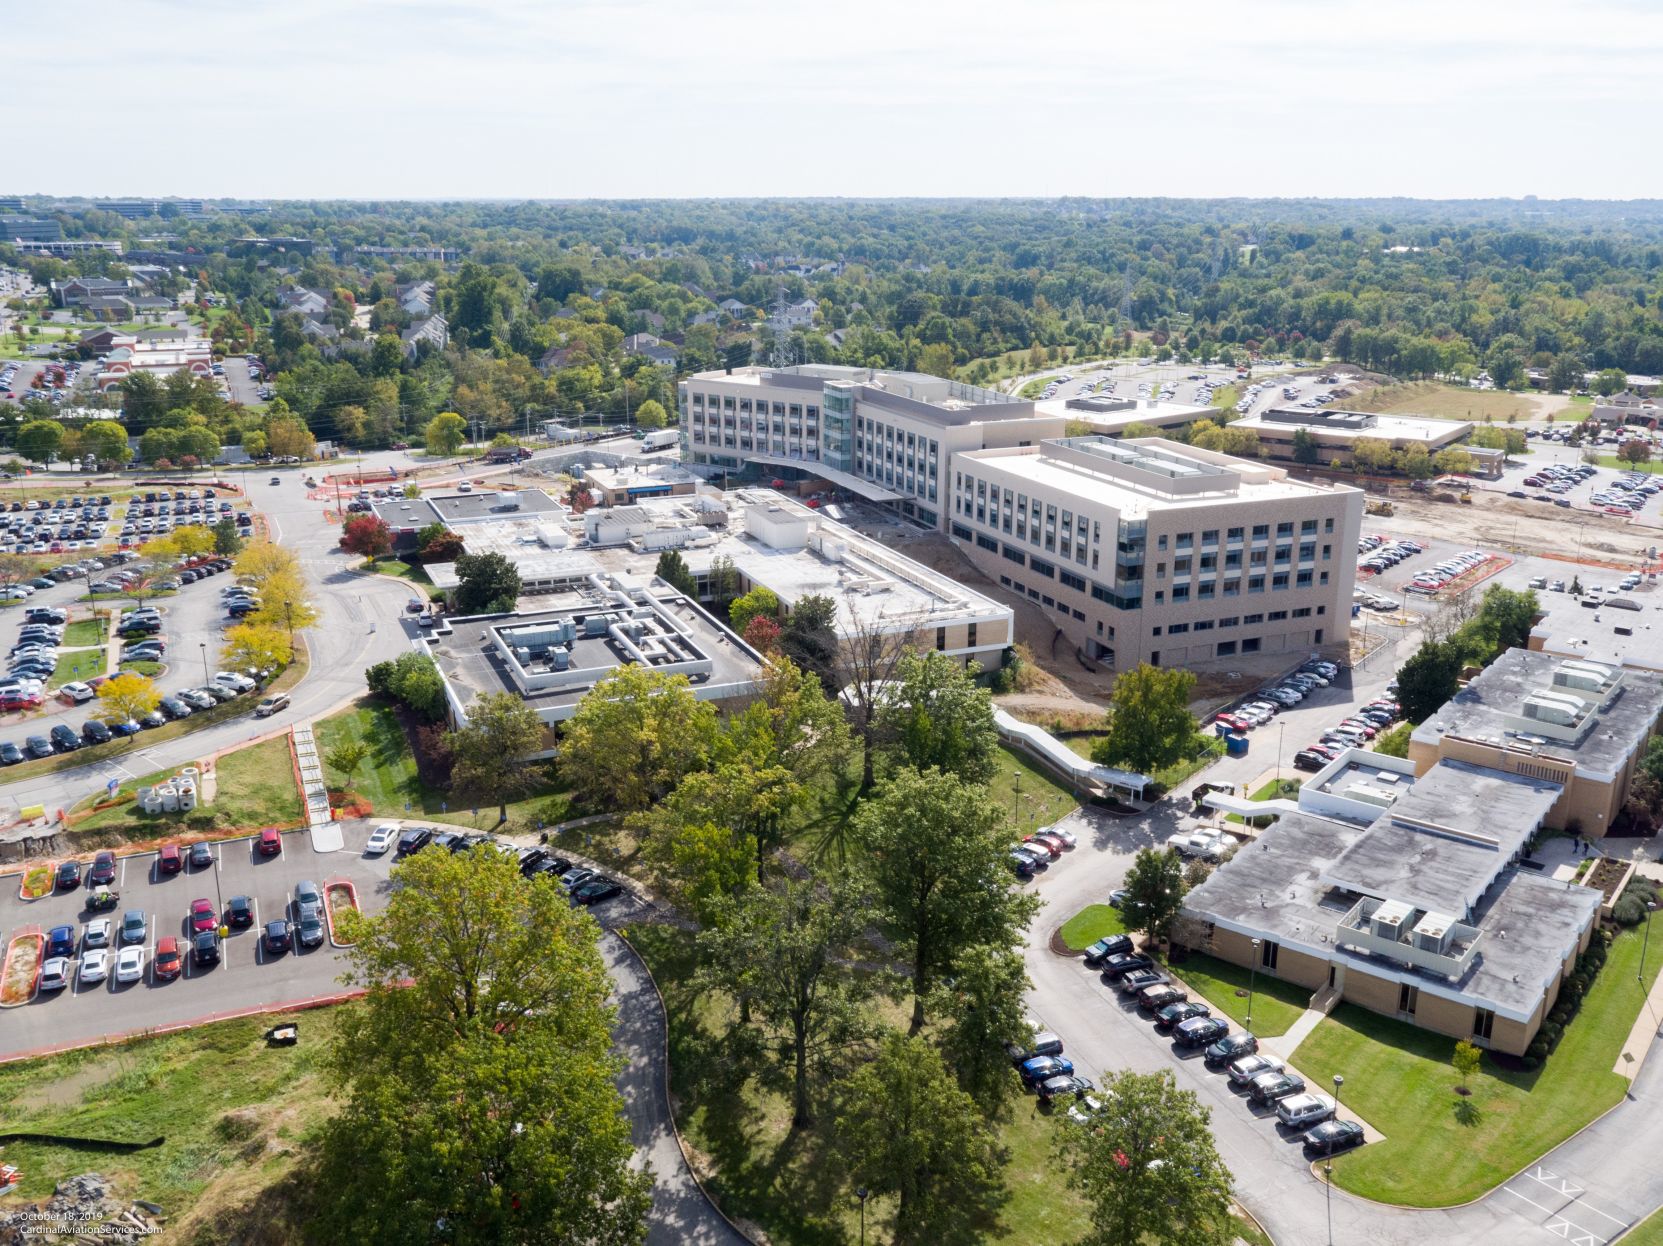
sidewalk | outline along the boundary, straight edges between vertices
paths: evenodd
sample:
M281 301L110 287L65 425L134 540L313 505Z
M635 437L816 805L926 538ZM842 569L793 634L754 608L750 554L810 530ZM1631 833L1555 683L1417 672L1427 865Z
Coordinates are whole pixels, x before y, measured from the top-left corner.
M1654 1041L1663 1031L1663 975L1659 975L1641 1008L1614 1066L1613 1071L1631 1081L1637 1077ZM1663 939L1660 939L1659 955L1663 955Z

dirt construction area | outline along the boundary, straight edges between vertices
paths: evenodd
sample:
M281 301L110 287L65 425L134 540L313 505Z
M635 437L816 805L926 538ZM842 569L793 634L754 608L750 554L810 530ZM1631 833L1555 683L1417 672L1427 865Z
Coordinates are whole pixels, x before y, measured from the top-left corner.
M1541 503L1509 498L1499 491L1474 491L1471 505L1430 501L1406 489L1393 489L1390 495L1395 514L1387 523L1395 535L1419 539L1465 542L1492 550L1528 554L1574 563L1625 569L1650 560L1649 550L1663 544L1663 531L1590 510L1561 511L1545 509Z

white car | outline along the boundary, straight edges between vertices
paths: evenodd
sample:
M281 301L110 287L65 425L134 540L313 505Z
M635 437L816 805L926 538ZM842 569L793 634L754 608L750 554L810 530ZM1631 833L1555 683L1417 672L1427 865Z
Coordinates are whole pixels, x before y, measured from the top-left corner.
M235 672L220 671L215 673L212 682L218 683L235 688L240 692L247 692L256 686L254 681L245 675Z
M144 972L145 954L144 946L128 946L121 949L117 960L115 974L117 981L123 983L141 981Z
M110 945L112 934L112 921L107 918L98 918L88 921L83 934L82 943L83 949L103 948Z
M388 824L376 827L369 837L366 846L366 853L378 855L387 851L396 841L401 829L395 825Z
M84 953L80 961L79 978L83 986L102 982L106 979L109 969L109 952L104 949L94 949Z
M71 963L66 957L56 957L46 960L42 966L38 986L39 991L55 991L62 990L68 985L71 971Z

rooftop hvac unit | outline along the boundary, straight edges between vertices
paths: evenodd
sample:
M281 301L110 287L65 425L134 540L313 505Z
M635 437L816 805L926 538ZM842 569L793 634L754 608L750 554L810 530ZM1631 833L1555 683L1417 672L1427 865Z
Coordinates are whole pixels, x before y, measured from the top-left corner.
M551 670L562 671L569 669L571 662L571 656L568 650L564 648L556 648L550 651L548 660Z
M1445 915L1429 912L1413 927L1413 944L1417 949L1439 953L1445 952L1449 944L1454 918Z
M608 613L600 613L586 616L584 620L584 635L591 637L602 636L606 634L609 627L615 620L615 616Z
M1403 929L1408 923L1414 912L1411 906L1398 901L1389 901L1379 905L1371 919L1372 932L1377 936L1395 941L1400 940Z

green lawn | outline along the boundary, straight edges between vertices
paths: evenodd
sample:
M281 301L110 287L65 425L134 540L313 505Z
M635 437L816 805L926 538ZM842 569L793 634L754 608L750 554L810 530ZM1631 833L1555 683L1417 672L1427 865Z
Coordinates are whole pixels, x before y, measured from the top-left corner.
M998 769L990 784L990 794L996 805L1010 814L1010 825L1018 838L1057 821L1077 807L1079 802L1071 792L1053 779L1050 774L1031 763L1026 757L1001 746L998 757Z
M252 830L264 825L292 823L301 818L303 807L286 734L225 755L216 761L217 783L215 800L188 814L145 815L130 800L74 820L75 833L97 832L140 838L181 826L209 830ZM154 772L129 781L118 788L117 796L130 796L137 786L153 785L176 774L176 770Z
M1654 460L1636 464L1612 454L1600 454L1597 460L1598 465L1626 471L1638 471L1648 473L1656 472L1663 464Z
M365 762L353 775L350 788L370 801L379 815L393 817L420 815L488 829L498 824L497 804L481 804L477 813L446 791L427 788L418 777L415 759L392 708L366 696L350 708L314 724L320 755L325 758L341 741L360 740L370 747ZM531 825L539 818L548 825L574 815L569 795L550 784L507 804L509 819ZM341 775L325 763L326 778L332 787L340 785Z
M141 660L121 663L119 669L123 673L133 673L153 678L161 672L163 664L155 661Z
M1202 953L1190 952L1183 962L1172 968L1172 972L1210 1005L1216 1014L1226 1016L1245 1028L1249 1002L1248 993L1251 986L1252 1032L1260 1037L1274 1037L1285 1033L1306 1010L1312 990L1276 978L1267 973L1250 974L1250 970Z
M433 585L424 567L418 564L410 564L397 559L383 559L366 565L366 569L405 580L418 588L421 593L432 600L442 600L444 592Z
M1346 1076L1344 1100L1386 1136L1385 1140L1336 1160L1336 1179L1343 1188L1372 1199L1418 1206L1446 1206L1474 1199L1561 1142L1622 1099L1630 1083L1612 1070L1663 957L1650 957L1643 986L1636 979L1643 941L1639 928L1619 934L1605 964L1555 1052L1534 1071L1502 1069L1487 1056L1466 1100L1453 1094L1452 1039L1344 1004L1303 1042L1295 1055L1304 1074L1325 1085L1336 1072Z
M69 623L65 629L62 645L68 647L90 646L104 643L108 637L109 629L107 620L101 618L79 620Z
M1620 1238L1621 1246L1663 1246L1663 1209L1649 1216Z
M1194 755L1171 766L1158 769L1152 777L1160 787L1168 791L1175 790L1189 778L1226 753L1226 747L1223 740L1215 736L1205 736L1197 734Z
M75 650L63 653L58 659L47 686L49 690L68 682L83 681L106 673L106 656L104 648Z
M1302 780L1271 780L1250 795L1249 799L1256 801L1263 801L1285 796L1291 799L1295 796L1302 785ZM1226 821L1239 824L1245 820L1239 815L1231 814L1226 816ZM1264 823L1264 819L1256 817L1255 822ZM1285 790L1283 786L1284 782L1288 785Z
M247 1197L246 1184L276 1185L306 1152L306 1141L327 1110L327 1087L318 1068L337 1015L333 1009L286 1017L278 1015L223 1022L183 1032L0 1067L0 1096L7 1104L8 1129L139 1144L163 1136L166 1145L121 1154L24 1141L7 1143L5 1159L23 1171L19 1194L31 1201L49 1197L57 1180L92 1169L106 1174L121 1199L140 1198L160 1203L169 1213L168 1237L176 1241L295 1240L277 1224L284 1216L272 1205L262 1206L257 1217L219 1209L209 1224L195 1223L197 1202L236 1207ZM294 1047L270 1047L262 1037L270 1026L290 1019L300 1024L303 1040Z
M1094 904L1086 907L1063 924L1059 933L1064 944L1071 950L1079 951L1108 936L1127 932L1118 909L1109 904Z

